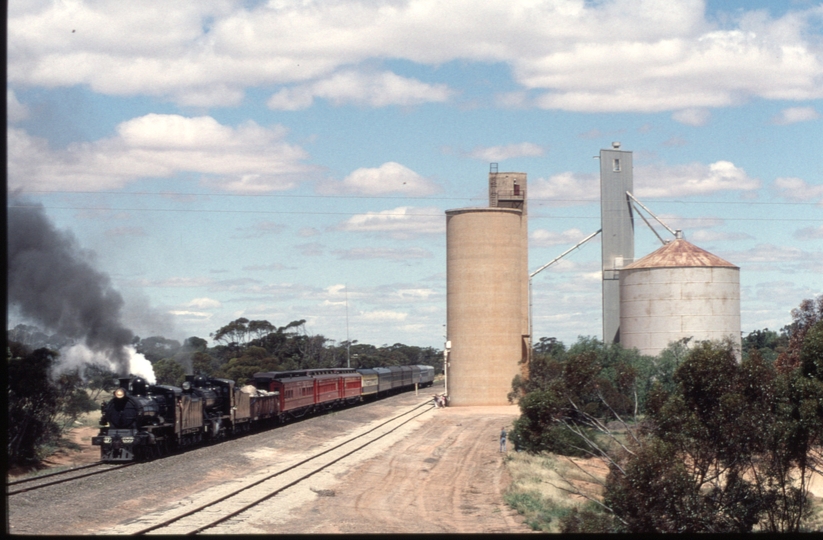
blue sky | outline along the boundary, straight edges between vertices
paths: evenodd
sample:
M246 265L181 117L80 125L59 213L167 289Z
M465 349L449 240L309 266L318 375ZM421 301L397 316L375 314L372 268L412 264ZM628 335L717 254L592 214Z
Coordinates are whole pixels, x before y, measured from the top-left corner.
M507 1L305 1L223 2L18 1L8 6L8 184L29 202L41 203L57 226L72 232L126 299L124 322L140 336L205 337L235 318L266 319L279 326L304 318L310 333L380 345L396 343L442 347L445 321L445 209L486 205L488 164L529 174L530 266L533 271L599 228L598 151L616 141L634 153L635 195L668 224L683 231L691 242L741 267L742 331L783 327L800 301L823 292L823 2L601 0ZM574 342L580 334L601 337L599 243L594 240L534 279L534 334ZM637 222L637 258L659 247L657 237Z

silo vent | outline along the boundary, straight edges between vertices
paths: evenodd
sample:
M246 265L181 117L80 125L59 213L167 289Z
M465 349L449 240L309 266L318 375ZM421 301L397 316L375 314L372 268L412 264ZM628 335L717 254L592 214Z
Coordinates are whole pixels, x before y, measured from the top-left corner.
M612 147L615 149L619 149L621 145L621 143L617 141L616 141L612 143Z

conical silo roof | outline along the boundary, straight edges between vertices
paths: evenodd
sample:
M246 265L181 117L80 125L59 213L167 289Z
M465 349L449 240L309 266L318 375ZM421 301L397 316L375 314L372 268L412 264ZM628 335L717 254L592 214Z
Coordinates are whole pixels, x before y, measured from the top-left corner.
M719 267L740 268L725 260L702 249L681 238L672 241L646 256L624 267L623 270L628 270L646 268L679 267Z

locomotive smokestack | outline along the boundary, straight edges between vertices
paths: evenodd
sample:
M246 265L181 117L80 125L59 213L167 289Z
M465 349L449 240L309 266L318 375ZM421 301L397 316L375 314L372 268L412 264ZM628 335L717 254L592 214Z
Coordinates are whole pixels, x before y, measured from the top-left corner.
M70 232L58 230L47 217L42 205L25 204L19 197L12 196L9 201L7 238L8 242L8 267L7 290L10 311L43 326L49 330L83 342L89 349L106 355L120 376L129 374L129 354L126 348L131 342L134 334L121 324L122 296L111 286L110 277L91 266L77 240Z

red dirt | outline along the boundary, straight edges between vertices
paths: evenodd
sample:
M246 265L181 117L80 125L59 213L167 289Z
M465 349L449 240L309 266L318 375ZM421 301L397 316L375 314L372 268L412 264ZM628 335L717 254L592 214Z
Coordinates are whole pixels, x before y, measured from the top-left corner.
M260 524L258 530L283 533L528 533L532 530L523 523L523 518L503 502L503 495L510 482L498 442L501 425L509 426L519 413L517 407L472 407L439 409L410 436L398 440L389 450L338 474L338 482L292 513L285 522Z
M59 449L56 453L46 459L37 467L14 467L10 469L8 474L10 478L32 473L41 470L60 467L74 467L86 465L98 462L100 458L100 448L91 445L91 437L97 435L99 429L94 427L83 427L70 430L67 438L79 446L79 450L64 448Z

